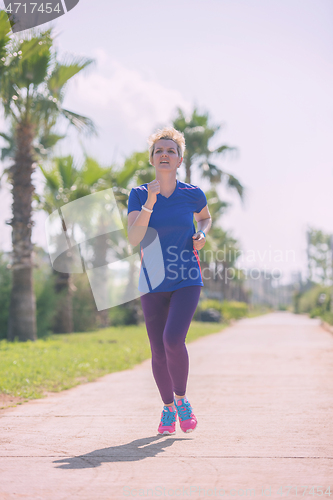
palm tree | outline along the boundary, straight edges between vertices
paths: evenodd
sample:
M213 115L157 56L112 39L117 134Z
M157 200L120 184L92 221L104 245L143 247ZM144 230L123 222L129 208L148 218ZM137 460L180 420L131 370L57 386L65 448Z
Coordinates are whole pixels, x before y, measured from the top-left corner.
M214 126L209 124L209 113L199 114L195 107L190 117L186 117L181 108L177 109L178 114L173 121L173 126L178 130L184 134L186 146L184 157L184 163L186 174L185 183L191 183L191 168L195 162L201 170L201 174L203 178L208 178L211 184L216 184L225 179L227 183L227 187L236 190L242 200L244 189L240 181L230 174L222 170L215 164L211 162L211 158L217 157L223 155L228 152L237 151L238 148L222 145L214 149L209 149L209 142L222 126Z
M12 286L8 330L8 340L13 340L17 337L20 341L36 340L36 310L32 279L32 256L33 246L31 240L32 224L32 198L34 190L32 175L37 165L36 148L43 154L63 137L53 132L60 116L80 131L95 132L94 126L91 120L65 109L62 104L65 96L66 85L72 77L91 64L91 60L82 58L69 60L62 64L58 61L53 46L52 31L34 32L25 38L20 34L19 38L9 38L10 26L6 14L2 11L0 15L0 99L6 117L10 119L14 132L15 153L13 165L7 170L9 181L12 185L13 206L12 204L13 218L6 223L12 226Z
M49 167L40 167L46 180L43 195L34 194L38 210L43 210L50 214L69 203L97 192L112 188L123 223L124 227L127 227L124 220L129 190L127 186L134 173L144 175L144 170L138 170L138 164L133 168L133 158L140 158L142 153L135 153L132 157L126 160L123 168L117 170L112 166L104 168L94 159L86 155L84 162L80 167L76 165L72 156L53 158ZM127 240L115 232L103 234L103 228L108 222L104 219L109 215L101 213L97 223L100 227L100 235L91 239L92 230L85 214L83 215L86 234L85 251L89 256L89 264L93 268L97 268L108 263L108 254L112 253L116 260L121 260L129 256ZM64 273L53 270L56 277L56 292L63 295L59 301L59 309L55 316L54 333L68 333L73 331L72 312L72 293L75 289L72 273ZM97 316L102 327L109 326L108 309L97 311ZM99 285L100 293L107 295L106 284L102 279ZM134 310L132 317L138 314L136 304L131 303L124 306ZM67 225L66 230L68 234L74 232L74 228ZM128 286L132 286L131 273ZM76 222L80 227L80 219ZM105 286L104 292L100 289ZM131 269L132 275L135 269ZM62 218L61 211L58 212Z
M135 152L127 158L121 166L110 166L100 178L98 182L97 190L112 187L123 224L124 229L127 237L127 212L128 198L132 185L136 186L151 181L155 178L155 169L149 162L149 155L147 150L143 152ZM110 251L110 243L112 243L112 252L114 257L118 260L125 259L134 254L132 250L128 245L128 240L123 238L122 230L120 235L114 232L94 238L91 242L95 259L92 265L98 267L107 262L107 252ZM125 302L119 307L124 307L131 312L128 315L134 323L138 323L143 320L142 310L139 298ZM127 287L124 293L124 297L128 297L131 295L130 291L133 290L134 283L135 263L130 259L130 267L128 277ZM108 310L103 310L98 313L102 325L106 326L108 319ZM90 162L97 162L90 158Z
M50 167L40 167L45 179L44 193L40 196L35 192L34 197L37 203L37 209L45 211L50 214L59 209L66 204L73 201L109 187L108 182L103 181L103 177L109 176L109 168L102 168L97 161L90 157L86 156L83 164L80 168L75 163L73 156L69 155L65 157L53 157ZM55 277L55 289L57 294L62 295L59 299L58 306L53 327L54 333L69 333L73 331L73 321L72 298L75 287L72 274L68 273L59 272L53 269L53 273ZM105 250L103 243L99 237L95 245L97 253L102 247ZM101 311L101 320L105 322L105 312ZM102 257L98 255L95 256L99 261Z
M131 185L135 186L151 182L155 177L155 169L149 162L149 154L147 150L142 152L136 152L132 153L132 155L125 159L124 163L118 171L116 181L118 186L126 189L126 193L129 194L128 186ZM126 201L126 209L127 207L127 199Z
M231 204L220 200L215 187L210 187L212 188L205 192L212 220L212 228L206 236L206 243L204 248L199 251L198 250L201 268L204 269L210 267L214 264L216 280L219 276L221 280L221 291L224 297L228 297L228 282L224 278L228 268L232 268L237 260L237 255L240 252L237 241L230 235L228 231L224 231L218 224L220 217L225 214ZM205 285L209 289L211 285L209 280Z

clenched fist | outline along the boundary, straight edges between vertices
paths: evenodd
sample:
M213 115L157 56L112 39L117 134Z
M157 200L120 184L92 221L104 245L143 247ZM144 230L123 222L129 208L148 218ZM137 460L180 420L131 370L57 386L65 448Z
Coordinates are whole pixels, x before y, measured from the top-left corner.
M205 244L206 240L206 239L202 232L200 231L201 232L196 232L192 237L193 244L193 248L197 250L201 250Z
M160 183L161 182L156 179L155 179L147 184L148 190L148 197L146 202L147 208L153 208L156 202L157 196L161 190Z

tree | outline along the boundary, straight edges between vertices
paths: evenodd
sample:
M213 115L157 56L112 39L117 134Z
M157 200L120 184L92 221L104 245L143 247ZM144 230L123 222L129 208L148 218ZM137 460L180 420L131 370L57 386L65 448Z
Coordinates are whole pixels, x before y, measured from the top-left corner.
M212 220L211 231L207 234L205 247L198 253L203 267L208 267L207 263L202 259L202 255L221 254L222 248L224 254L223 258L213 260L215 269L215 276L220 276L222 283L222 293L225 298L231 298L231 289L226 275L229 269L233 269L240 252L236 241L229 233L218 227L218 220L224 214L230 203L221 201L215 187L225 181L227 188L236 191L243 201L244 188L240 181L233 175L224 171L214 161L229 152L237 151L237 147L231 147L225 144L213 149L209 148L209 143L222 126L210 124L210 118L208 113L199 114L195 107L190 117L186 117L182 110L178 108L176 117L173 121L173 126L184 134L186 147L184 157L184 163L186 174L185 182L191 183L191 172L194 165L199 167L202 178L208 178L211 188L205 192Z
M325 286L329 286L332 281L333 275L333 244L331 248L331 241L333 241L332 235L324 233L323 231L312 228L309 228L307 232L307 242L308 266L309 280L319 283Z
M195 107L190 117L186 117L182 110L178 108L178 114L173 121L173 126L178 130L184 134L186 146L184 157L184 163L186 174L185 183L191 183L191 169L193 164L196 163L201 171L202 178L208 178L211 184L217 184L226 179L227 187L237 191L242 200L244 188L238 179L232 175L220 169L216 164L212 162L211 158L215 158L225 154L225 153L238 150L238 148L222 145L214 149L209 149L209 142L222 126L214 126L209 124L209 113L199 114Z
M135 186L150 182L154 179L156 174L155 169L149 162L149 154L147 150L142 152L135 152L127 158L125 160L122 166L121 166L116 174L116 181L118 186L126 189L126 193L129 194L130 190L128 189L129 185ZM127 198L126 200L126 209L127 207Z
M112 188L125 228L124 213L127 209L127 200L129 192L127 185L134 174L132 158L126 160L123 168L116 170L113 166L103 167L94 159L86 155L83 165L76 165L73 156L54 158L48 167L41 167L46 182L43 193L39 196L36 192L34 196L37 203L37 208L45 211L50 214L57 210L62 218L60 209L65 205L79 199L106 189ZM108 264L113 258L118 261L129 256L127 241L123 236L116 231L104 233L104 229L108 222L108 215L101 212L98 221L94 220L93 227L89 223L89 218L83 213L84 225L81 224L80 215L76 222L81 231L85 231L85 238L84 249L80 244L80 252L89 256L85 262L90 268L97 268ZM62 294L59 310L55 316L54 332L57 333L73 331L72 315L72 301L74 288L73 277L71 273L64 273L53 270L56 277L56 292ZM101 326L108 326L108 308L97 312L97 316ZM107 296L106 282L102 279L99 284L99 292ZM132 317L136 317L138 313L136 304L124 305L133 311ZM67 235L73 235L75 229L66 224ZM96 227L100 227L99 236L91 237ZM128 287L132 286L131 279L129 279ZM142 156L139 152L133 156ZM136 174L138 174L137 163L136 165ZM134 272L134 268L130 270Z
M13 206L12 204L13 218L6 223L12 226L12 286L8 327L8 339L13 341L16 337L21 341L36 340L36 310L32 279L32 256L33 246L31 240L32 222L32 198L34 190L32 175L37 165L36 149L43 155L64 136L55 133L54 128L62 116L79 131L95 132L94 126L91 120L68 110L63 107L66 85L71 78L91 64L92 60L81 58L68 60L64 63L59 62L53 46L52 31L32 32L25 38L20 34L18 38L9 36L10 26L6 14L1 10L0 15L0 98L5 115L9 119L14 130L14 163L7 171L8 179L12 186Z
M57 157L53 158L49 167L40 167L45 179L44 192L40 195L35 193L34 198L37 203L36 209L45 211L50 214L59 209L66 204L78 199L89 195L99 190L109 187L107 182L101 182L102 178L109 174L109 168L102 168L93 158L86 156L82 166L76 165L73 156L69 155L65 157ZM67 273L59 272L53 269L53 273L55 277L55 290L57 294L61 295L58 305L58 309L56 314L53 328L55 333L71 333L73 330L73 312L72 299L75 288L72 273ZM105 249L100 237L97 245L96 241L96 247Z
M205 192L212 220L211 230L206 234L206 243L203 249L198 252L202 268L209 268L213 271L214 281L220 280L221 284L220 291L225 300L231 299L231 294L230 279L228 275L228 270L231 270L235 276L237 282L237 276L241 277L243 273L236 272L235 264L241 254L237 240L233 238L229 232L222 229L218 224L219 218L223 215L230 205L229 203L221 201L218 197L217 191L213 188ZM209 281L204 285L210 288L211 283Z

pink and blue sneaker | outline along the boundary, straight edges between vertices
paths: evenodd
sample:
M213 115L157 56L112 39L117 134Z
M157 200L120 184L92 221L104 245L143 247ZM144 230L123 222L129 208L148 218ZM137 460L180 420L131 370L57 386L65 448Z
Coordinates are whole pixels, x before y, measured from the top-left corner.
M176 407L179 419L180 427L183 432L192 432L196 428L197 424L197 420L194 414L190 403L186 397L178 400L174 399L174 403Z
M158 433L165 435L170 435L175 433L176 432L175 425L176 427L177 411L173 410L171 406L164 406L163 409L161 416L161 421L158 428Z

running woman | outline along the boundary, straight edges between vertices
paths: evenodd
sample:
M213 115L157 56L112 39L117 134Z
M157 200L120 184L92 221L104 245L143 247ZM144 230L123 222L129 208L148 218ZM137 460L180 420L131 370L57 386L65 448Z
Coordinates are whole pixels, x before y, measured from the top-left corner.
M140 298L152 354L152 372L164 405L158 430L159 434L174 434L177 414L182 432L191 432L197 427L197 421L190 403L186 396L186 390L189 367L189 360L185 339L198 302L203 283L198 252L206 243L205 233L211 228L211 218L204 192L197 186L179 181L176 176L183 159L185 148L185 140L183 134L171 127L167 127L150 136L148 140L150 163L155 168L156 178L151 182L131 189L128 202L128 238L131 245L135 246L140 243L141 257L141 265L139 283ZM164 260L164 279L152 289L153 274L161 273L161 266L149 266L148 244L152 241L145 241L149 236L148 226L157 232ZM198 230L196 233L192 215L197 221Z

